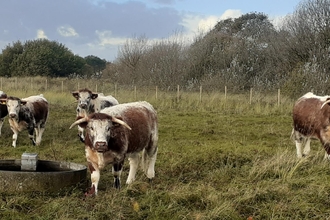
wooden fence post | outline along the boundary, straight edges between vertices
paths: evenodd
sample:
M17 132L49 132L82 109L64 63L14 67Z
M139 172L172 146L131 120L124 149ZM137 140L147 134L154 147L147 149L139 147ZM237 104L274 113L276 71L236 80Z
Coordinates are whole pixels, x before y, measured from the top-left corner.
M155 97L157 101L158 98L158 86L156 86L156 92Z
M200 86L200 102L202 102L202 86Z
M179 102L180 92L180 87L181 86L177 85L177 102Z
M225 86L225 100L227 100L227 86Z
M280 89L278 89L278 106L280 106Z
M135 102L137 99L137 95L136 86L134 86L134 98Z
M63 81L62 79L61 86L61 90L63 94L64 88Z
M115 98L117 95L117 82L115 85Z
M250 104L252 104L252 95L253 89L251 87L250 92Z

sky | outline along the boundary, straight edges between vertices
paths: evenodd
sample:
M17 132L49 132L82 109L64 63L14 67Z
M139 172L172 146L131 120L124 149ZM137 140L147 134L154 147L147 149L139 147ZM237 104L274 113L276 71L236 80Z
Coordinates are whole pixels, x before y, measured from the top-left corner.
M216 23L223 19L239 17L244 14L254 12L266 14L275 23L285 16L293 13L301 1L296 0L172 0L48 0L0 0L0 47L1 51L18 40L22 42L43 38L63 44L74 54L84 57L93 55L111 62L117 58L119 48L130 38L144 37L151 41L163 40L179 33L181 37L187 41L191 40L200 33L206 32L213 28Z

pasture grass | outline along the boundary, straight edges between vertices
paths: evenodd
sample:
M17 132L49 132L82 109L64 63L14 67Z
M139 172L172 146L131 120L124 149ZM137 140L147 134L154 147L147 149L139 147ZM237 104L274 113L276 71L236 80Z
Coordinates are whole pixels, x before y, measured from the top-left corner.
M292 100L286 99L277 107L276 98L264 96L250 104L246 95L231 95L225 100L222 94L210 94L200 102L198 94L184 93L178 101L175 94L165 95L158 99L147 93L145 97L138 97L152 103L158 112L159 122L159 146L155 179L150 183L139 169L136 181L129 186L125 185L119 190L114 190L110 165L102 171L98 196L85 198L81 189L76 188L55 194L42 193L12 194L1 192L0 205L0 219L158 219L261 219L330 219L330 189L330 163L323 160L324 151L317 141L312 142L311 156L298 160L296 156L296 150L290 136L292 127L291 116ZM11 147L11 133L7 119L2 130L0 146L0 159L20 159L22 152L37 152L40 159L64 161L86 164L83 145L78 139L76 129L68 129L75 119L75 106L74 99L69 92L41 91L50 103L50 117L40 146L32 146L25 130L19 134L16 148ZM122 91L117 97L120 102L133 101L131 90L126 93ZM34 94L30 91L7 90L7 94L22 97ZM121 180L125 183L128 172L128 163L126 160ZM88 181L90 176L88 171Z

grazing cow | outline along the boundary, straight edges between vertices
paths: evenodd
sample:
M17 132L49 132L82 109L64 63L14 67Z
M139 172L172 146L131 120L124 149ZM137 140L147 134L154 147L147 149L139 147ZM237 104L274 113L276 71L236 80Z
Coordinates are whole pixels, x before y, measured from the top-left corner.
M147 177L151 180L155 175L154 169L157 152L158 133L157 114L153 107L148 102L134 102L132 103L121 104L101 110L100 113L94 113L84 118L80 118L71 125L70 128L76 125L86 128L85 141L85 148L86 156L91 175L92 186L86 195L90 195L97 194L98 185L100 177L100 170L108 164L112 164L112 170L114 177L114 186L120 189L120 177L125 158L127 155L130 166L129 174L126 183L129 184L134 181L140 159L139 152L142 152L142 167Z
M300 158L309 154L310 150L310 144L311 138L319 139L323 146L326 152L324 157L330 159L330 105L329 107L330 100L330 96L317 96L310 92L303 96L298 99L294 105L293 110L293 127L292 136L295 140L297 153L297 157Z
M77 111L77 117L84 117L92 113L99 112L103 109L107 107L110 107L119 104L117 100L112 96L110 95L108 96L104 96L103 93L95 93L85 88L86 89L81 89L77 91L72 92L73 97L75 97L78 102ZM78 135L81 141L84 142L84 129L79 126L78 127Z
M4 105L0 105L0 136L1 134L1 130L3 125L4 119L8 114L8 111L6 106ZM2 91L0 91L0 99L6 99L7 97L7 95Z
M48 114L48 103L46 99L45 99L42 94L37 96L32 96L22 99L15 97L10 96L5 99L1 99L1 104L6 104L7 106L9 117L9 122L11 129L13 132L13 139L12 146L16 148L16 144L18 133L26 128L28 131L29 137L34 145L39 145L41 141L42 135L45 129L45 125L47 120ZM34 130L36 133L36 138L34 141Z

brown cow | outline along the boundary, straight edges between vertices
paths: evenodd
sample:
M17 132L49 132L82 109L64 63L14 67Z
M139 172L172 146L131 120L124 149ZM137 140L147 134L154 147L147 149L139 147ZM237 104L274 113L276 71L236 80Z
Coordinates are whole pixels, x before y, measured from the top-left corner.
M325 158L329 158L330 152L330 108L329 104L330 96L317 96L310 92L303 96L298 99L294 105L293 110L293 127L292 136L295 140L297 153L297 157L300 158L309 154L310 150L310 144L311 138L319 139L326 151Z
M39 145L41 141L42 135L45 129L45 125L47 120L48 114L48 103L46 99L41 95L36 96L32 96L22 99L15 97L10 96L5 99L1 99L1 104L6 104L9 116L9 122L11 129L13 132L13 139L12 146L16 148L16 144L18 133L26 128L28 131L29 137L34 145ZM34 141L34 130L36 133L36 138Z
M155 174L154 168L157 154L158 130L157 117L156 112L152 106L146 102L134 102L132 103L121 104L101 110L100 113L94 113L78 120L71 125L70 128L76 125L86 128L85 141L85 146L86 156L91 175L92 186L87 195L97 194L98 185L100 177L100 170L108 164L112 164L112 170L114 177L114 186L120 189L120 176L126 155L129 160L130 168L128 177L126 183L129 184L134 181L139 162L139 152L142 152L142 167L147 177L150 179L154 178Z

